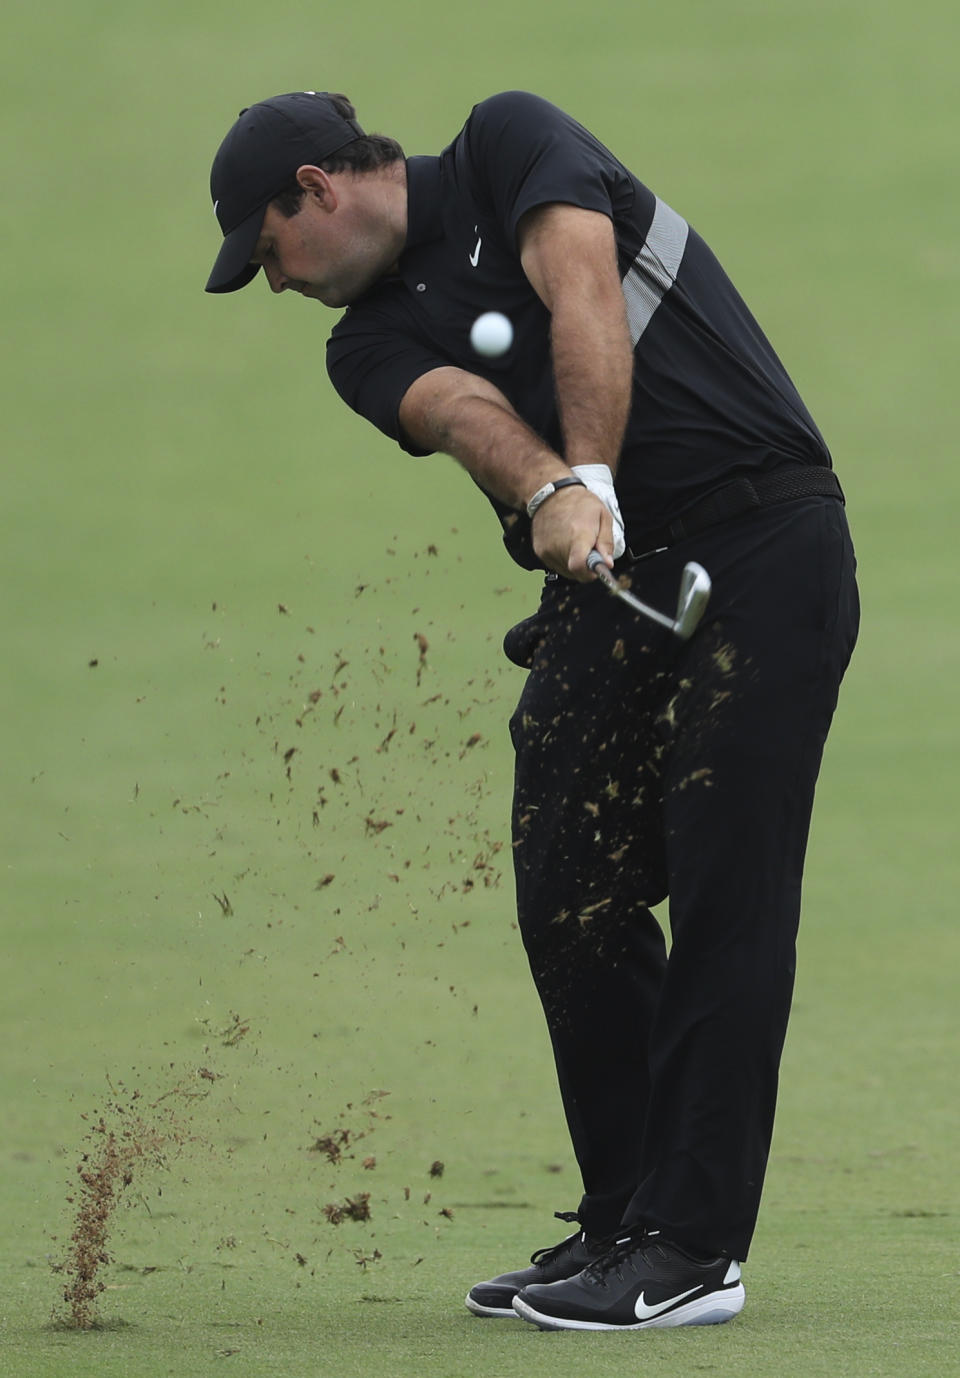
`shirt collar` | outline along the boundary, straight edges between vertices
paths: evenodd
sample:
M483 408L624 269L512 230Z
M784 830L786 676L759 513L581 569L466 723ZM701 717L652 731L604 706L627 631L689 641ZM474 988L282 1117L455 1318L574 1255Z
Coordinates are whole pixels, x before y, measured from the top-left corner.
M442 236L442 217L441 208L442 196L441 163L439 156L414 156L406 160L408 205L407 212L407 235L404 252Z

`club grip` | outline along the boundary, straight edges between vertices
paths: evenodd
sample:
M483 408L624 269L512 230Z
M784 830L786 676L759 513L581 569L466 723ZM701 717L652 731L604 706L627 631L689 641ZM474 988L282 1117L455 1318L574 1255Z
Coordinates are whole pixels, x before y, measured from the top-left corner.
M589 553L586 560L587 567L594 576L615 592L618 588L616 579L607 566L600 552L594 548Z

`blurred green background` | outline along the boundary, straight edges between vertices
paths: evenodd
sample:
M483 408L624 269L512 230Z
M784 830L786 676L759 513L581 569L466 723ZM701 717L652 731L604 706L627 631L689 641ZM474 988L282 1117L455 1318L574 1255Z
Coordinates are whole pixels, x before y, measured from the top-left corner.
M3 199L2 539L3 931L0 1374L295 1374L615 1374L647 1363L684 1375L709 1369L863 1374L958 1373L956 807L957 707L955 386L958 333L956 7L943 0L672 4L371 5L345 13L292 4L65 5L8 4L0 21ZM826 759L811 846L798 986L766 1203L747 1274L750 1305L734 1326L698 1333L573 1337L472 1320L460 1305L466 1287L555 1238L549 1215L579 1198L554 1088L552 1063L512 922L507 813L511 774L506 724L521 679L498 653L503 630L534 605L538 581L509 564L485 504L448 459L407 459L333 397L322 349L335 314L260 287L220 300L201 291L219 240L206 189L211 155L242 104L300 86L347 91L367 129L394 134L409 152L438 152L484 95L513 86L540 91L586 123L711 242L780 352L830 443L845 487L861 564L864 628ZM78 1161L96 1150L98 1114L108 1127L141 1121L168 1135L166 1168L139 1171L114 1218L100 1328L79 1334L57 1326ZM332 1226L322 1208L369 1191L371 1220ZM333 1136L344 1148L338 1165L314 1145Z

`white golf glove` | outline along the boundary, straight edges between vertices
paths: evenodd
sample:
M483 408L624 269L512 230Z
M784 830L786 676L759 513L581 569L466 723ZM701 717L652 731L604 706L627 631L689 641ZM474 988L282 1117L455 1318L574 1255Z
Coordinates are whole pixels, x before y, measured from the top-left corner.
M610 468L604 464L582 465L572 466L571 472L579 478L588 489L604 503L613 518L614 559L618 559L625 551L625 532Z

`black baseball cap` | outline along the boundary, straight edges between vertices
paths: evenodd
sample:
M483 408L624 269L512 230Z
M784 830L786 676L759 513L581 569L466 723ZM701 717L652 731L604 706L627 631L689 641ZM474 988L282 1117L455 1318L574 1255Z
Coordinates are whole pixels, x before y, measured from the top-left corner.
M293 177L300 165L318 164L365 133L357 122L338 114L330 92L301 91L277 96L243 110L219 147L211 171L210 188L216 216L225 239L204 290L221 294L242 288L254 278L259 268L250 263L260 232L267 204Z

